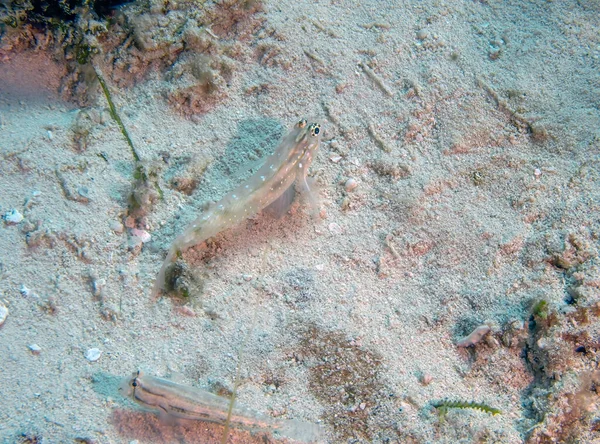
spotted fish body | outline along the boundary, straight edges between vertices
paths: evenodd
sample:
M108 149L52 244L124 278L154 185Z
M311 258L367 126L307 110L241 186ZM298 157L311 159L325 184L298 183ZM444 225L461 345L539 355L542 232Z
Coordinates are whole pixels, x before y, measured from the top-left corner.
M302 119L282 140L273 154L268 156L261 168L253 175L211 207L190 224L182 234L176 238L160 270L152 292L153 298L157 297L160 291L165 289L165 273L167 268L175 259L178 253L198 244L245 219L254 215L275 201L296 182L301 189L308 189L306 178L309 168L320 144L322 131L319 123L309 123Z

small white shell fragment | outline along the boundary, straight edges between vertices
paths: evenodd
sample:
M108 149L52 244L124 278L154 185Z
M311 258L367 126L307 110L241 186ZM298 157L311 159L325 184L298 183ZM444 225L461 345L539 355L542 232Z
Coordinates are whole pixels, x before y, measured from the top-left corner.
M354 190L358 187L358 182L355 180L351 178L349 178L345 183L345 190L348 192L350 192Z
M0 303L0 326L4 323L8 315L9 311L7 307L1 302Z
M140 239L142 243L146 243L150 241L151 239L151 235L147 231L135 228L134 228L132 229L131 230L131 235Z
M24 285L22 284L20 288L20 291L21 295L26 297L30 295L31 291L31 290Z
M338 155L335 155L330 157L330 161L332 161L334 163L338 163L342 158L342 157Z
M488 325L483 325L479 326L471 333L466 337L455 344L459 347L467 347L472 346L476 344L492 330Z
M9 224L17 224L21 222L24 218L24 217L19 211L15 209L12 209L5 213L4 217L5 221Z
M102 351L97 348L94 348L87 350L84 356L88 361L93 362L97 361L101 356L102 355Z
M534 172L534 176L536 177L540 177L542 175L542 171L538 168L535 168Z
M329 224L328 228L331 233L337 235L342 234L343 231L340 225L334 222L333 222Z
M28 346L28 347L32 353L36 355L40 353L41 351L41 347L35 343Z

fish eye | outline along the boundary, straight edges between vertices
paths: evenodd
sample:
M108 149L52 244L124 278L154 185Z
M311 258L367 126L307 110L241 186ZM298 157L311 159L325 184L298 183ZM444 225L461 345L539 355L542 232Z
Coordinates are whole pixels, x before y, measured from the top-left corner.
M316 123L314 123L310 125L310 129L309 127L312 136L316 136L320 134L320 124Z
M307 124L307 120L305 119L303 119L299 121L297 125L298 125L299 128L305 128Z
M133 387L137 387L138 385L137 381L135 379L131 382L133 383L131 384Z

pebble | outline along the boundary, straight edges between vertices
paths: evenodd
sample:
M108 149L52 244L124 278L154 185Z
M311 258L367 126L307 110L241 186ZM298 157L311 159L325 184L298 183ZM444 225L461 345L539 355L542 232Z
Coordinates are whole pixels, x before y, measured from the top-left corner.
M426 373L424 373L420 378L420 380L421 384L425 385L425 386L430 384L433 380L433 378L430 374Z
M83 186L79 186L77 189L77 193L83 198L88 199L89 197L89 190L87 187Z
M21 295L26 297L30 295L31 291L31 290L24 285L22 284L20 288L20 291Z
M345 183L345 190L348 192L350 192L354 190L358 187L358 182L355 180L351 178L349 178Z
M131 235L140 239L142 243L146 243L150 241L151 239L151 235L146 230L136 229L138 228L134 228L130 230L131 234Z
M12 209L5 213L4 218L7 224L17 224L21 222L24 218L24 217L19 211L15 209Z
M102 351L97 348L88 349L84 356L88 361L93 362L97 361L101 356L102 355Z
M423 41L421 40L425 40L428 36L428 34L426 30L422 29L418 31L416 35L417 39Z
M35 343L28 346L28 347L32 353L32 354L37 355L41 352L41 347Z
M111 221L109 225L110 229L116 233L119 234L123 233L124 229L124 227L122 223L118 221Z
M9 311L7 307L1 302L0 303L0 326L4 323L8 315Z

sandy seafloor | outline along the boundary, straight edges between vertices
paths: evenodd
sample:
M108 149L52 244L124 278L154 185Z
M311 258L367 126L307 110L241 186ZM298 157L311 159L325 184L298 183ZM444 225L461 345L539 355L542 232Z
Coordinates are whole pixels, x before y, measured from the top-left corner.
M219 443L223 427L200 422L172 424L138 408L116 392L121 378L140 368L151 374L209 390L233 388L239 351L244 340L237 403L271 416L321 425L326 443L600 442L597 386L598 311L582 321L581 313L599 301L598 261L600 227L600 7L597 1L373 1L270 1L254 16L260 24L236 44L242 56L232 59L233 73L218 102L208 112L185 114L168 103L169 78L158 67L127 83L100 62L119 112L144 162L157 166L163 195L145 219L151 241L138 246L124 224L134 165L131 154L97 87L87 110L96 119L83 150L74 139L74 126L80 107L58 92L66 70L54 51L41 45L20 51L2 47L0 64L0 212L18 211L25 219L0 226L0 300L10 311L0 330L0 442ZM210 203L245 179L242 165L268 153L299 118L313 116L324 121L323 143L309 173L317 182L321 215L314 217L302 202L280 219L262 214L220 234L208 259L199 248L187 251L183 259L203 277L203 288L183 303L165 297L151 304L150 289L170 242ZM482 402L503 412L495 416L473 409L450 409L442 420L432 404L445 400ZM285 442L273 436L232 430L228 443ZM485 322L492 331L472 348L457 347L457 342ZM190 196L170 185L175 175L199 180ZM99 360L89 363L84 354L93 347L103 351ZM548 316L556 322L542 332ZM359 185L347 192L348 178Z

